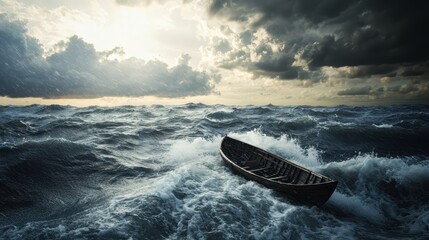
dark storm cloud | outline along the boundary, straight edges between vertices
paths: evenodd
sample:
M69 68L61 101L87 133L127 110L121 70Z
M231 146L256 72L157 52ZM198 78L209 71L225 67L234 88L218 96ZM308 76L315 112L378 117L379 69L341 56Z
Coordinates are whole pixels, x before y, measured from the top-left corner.
M414 76L425 76L423 75L429 76L429 63L427 63L425 64L415 65L411 66L407 66L402 69L402 71L400 71L400 75L405 77Z
M352 67L349 72L346 76L346 77L351 78L363 78L370 77L376 75L382 75L392 77L396 76L396 71L398 67L397 65L364 65L366 66Z
M398 96L403 95L401 96L407 95L412 96L417 94L417 97L423 97L428 96L428 84L423 84L416 82L408 82L406 83L392 86L388 87L373 87L369 86L357 87L350 88L338 91L337 94L339 96L359 96L364 95L379 96L383 94L395 95ZM426 94L421 94L423 92Z
M250 70L255 76L267 76L274 78L286 80L295 79L305 79L309 77L311 73L307 71L303 70L301 66L293 66L293 62L295 61L293 51L291 48L284 51L279 51L272 49L275 43L262 41L249 47L252 41L253 35L249 31L245 31L237 36L236 42L237 41L244 46L234 47L227 39L219 39L215 38L211 46L214 53L223 56L217 61L218 66L227 69L242 68L246 70ZM252 60L252 55L258 60Z
M177 66L171 67L160 61L155 60L146 62L142 60L133 58L122 61L106 60L110 55L120 53L121 49L117 48L109 52L99 53L92 46L76 36L71 37L68 41L58 44L64 49L44 59L42 48L38 41L28 35L23 22L10 21L6 15L0 14L0 96L19 97L88 97L111 96L143 96L148 95L172 97L203 95L211 93L213 88L210 82L211 78L209 74L193 70L189 65L190 55L182 55Z
M364 77L376 74L381 75L391 76L393 72L407 66L418 65L429 62L429 33L426 29L429 23L428 13L429 1L417 1L381 0L377 1L365 0L358 1L344 0L241 0L211 0L207 11L213 16L222 17L231 21L236 21L245 25L253 32L263 27L273 39L286 44L286 48L281 52L283 56L256 63L254 68L249 70L262 71L268 75L272 75L279 71L279 64L288 72L293 72L294 68L291 68L291 60L298 53L302 59L306 61L311 71L316 71L325 66L336 67L354 66L362 69L349 77ZM413 67L408 67L409 71L402 73L408 76L415 76L425 73L427 68L413 71ZM295 71L303 71L302 69L295 67ZM260 16L257 20L252 20L255 16Z
M292 64L294 59L287 55L279 55L272 58L272 52L268 58L258 62L253 65L254 71L262 75L270 75L273 77L277 77L281 79L285 79L285 80L289 79L306 78L308 74L299 67L293 67Z

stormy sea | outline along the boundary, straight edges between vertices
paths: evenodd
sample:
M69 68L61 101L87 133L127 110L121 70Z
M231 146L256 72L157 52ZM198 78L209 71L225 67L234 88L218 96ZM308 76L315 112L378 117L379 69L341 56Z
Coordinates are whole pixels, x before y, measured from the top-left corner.
M374 107L250 106L235 106L187 104L176 106L153 105L149 106L94 107L80 108L60 105L0 106L0 239L429 239L429 105L409 105ZM274 153L338 181L337 189L326 204L320 207L295 205L285 196L232 173L224 164L219 154L220 141L225 134Z

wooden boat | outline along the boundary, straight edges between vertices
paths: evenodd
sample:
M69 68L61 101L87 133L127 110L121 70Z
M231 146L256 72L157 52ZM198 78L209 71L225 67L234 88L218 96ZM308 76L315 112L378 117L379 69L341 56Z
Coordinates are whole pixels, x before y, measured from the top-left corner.
M300 204L321 206L328 200L334 191L337 185L336 181L291 162L281 157L251 145L229 137L225 136L222 141L220 149L220 154L226 164L232 171L241 175L247 179L255 181L265 186L274 190L285 194L294 202Z

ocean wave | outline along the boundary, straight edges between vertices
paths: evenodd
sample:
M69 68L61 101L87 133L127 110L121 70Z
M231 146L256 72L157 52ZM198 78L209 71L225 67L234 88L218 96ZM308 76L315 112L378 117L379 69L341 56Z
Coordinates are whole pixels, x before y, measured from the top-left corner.
M427 146L429 131L428 107L424 105L375 107L247 106L233 106L189 104L178 106L151 106L91 107L49 106L35 105L22 107L14 106L0 107L0 238L9 239L53 238L76 239L137 239L147 237L172 239L183 238L247 239L298 238L382 239L400 237L407 239L427 239L429 226L428 199L429 153ZM232 173L223 163L218 152L222 137L226 134L279 155L291 161L338 180L338 187L328 202L321 208L294 205L284 196Z
M87 145L75 143L64 139L52 139L38 142L31 141L12 146L0 148L2 155L2 160L0 168L3 193L0 197L0 211L12 208L18 208L28 206L28 203L38 201L45 201L46 194L52 195L53 191L80 191L84 188L91 188L104 183L108 181L112 182L124 178L150 175L153 171L149 168L139 167L128 167L119 163L117 159L110 157L102 157L102 155ZM56 196L59 198L56 202L63 198Z
M337 148L339 152L344 152L348 156L355 155L356 153L365 152L367 153L374 152L385 155L391 155L402 156L420 154L429 154L429 149L425 147L426 144L429 140L429 129L413 130L393 127L393 128L383 128L365 125L357 125L355 126L331 126L326 129L321 129L318 135L321 140L319 146L323 146L327 151Z
M217 112L209 113L207 116L208 119L215 120L219 120L221 121L228 120L236 118L234 112L216 111Z
M394 158L385 158L372 155L361 155L342 162L332 162L325 166L324 173L340 181L337 190L327 204L331 208L344 214L366 219L373 224L385 225L401 223L402 232L417 232L424 233L428 229L427 218L420 215L426 211L429 194L429 188L426 183L429 182L429 160L419 161L412 158L408 159ZM421 218L420 229L416 229L415 219Z
M36 113L39 114L47 114L58 113L58 112L66 110L71 108L70 106L58 105L33 105L33 107L37 109Z
M299 117L297 118L293 118L287 121L282 121L276 124L273 124L275 129L277 128L283 132L284 133L286 133L290 131L304 131L312 129L316 127L318 122L314 119L309 117Z

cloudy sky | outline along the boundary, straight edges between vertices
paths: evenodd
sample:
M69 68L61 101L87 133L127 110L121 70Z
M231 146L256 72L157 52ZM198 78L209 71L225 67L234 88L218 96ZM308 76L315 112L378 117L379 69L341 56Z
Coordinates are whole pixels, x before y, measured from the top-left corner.
M0 0L0 104L61 103L78 105L163 104L180 104L188 102L199 102L214 104L338 105L359 105L429 103L429 64L428 1L370 0L187 0L179 1L161 0Z

